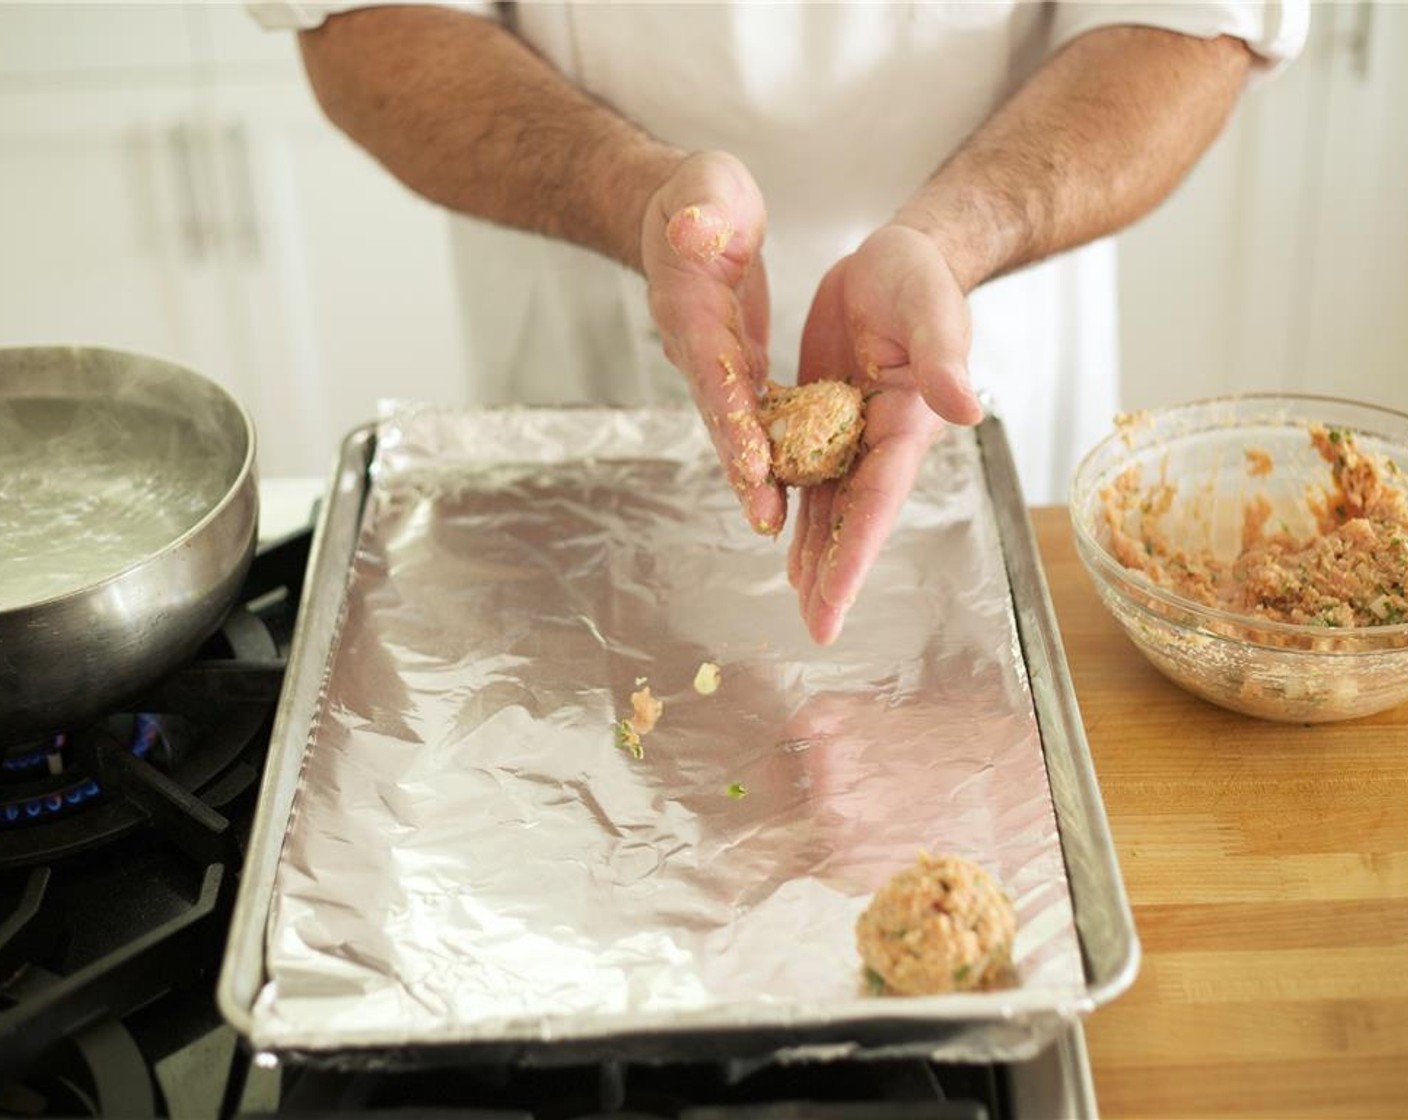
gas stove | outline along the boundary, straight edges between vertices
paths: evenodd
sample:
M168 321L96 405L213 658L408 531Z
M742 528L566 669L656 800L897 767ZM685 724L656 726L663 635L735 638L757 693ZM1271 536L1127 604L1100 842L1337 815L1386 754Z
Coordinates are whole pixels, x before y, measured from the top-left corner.
M957 1065L905 1059L794 1064L719 1062L661 1066L623 1062L548 1068L478 1065L395 1073L344 1073L302 1068L269 1068L245 1051L215 1010L213 991L301 590L311 534L305 528L261 547L235 609L193 660L125 707L90 724L0 747L0 1115L215 1117L368 1113L532 1120L648 1120L818 1120L1093 1116L1095 1112L1083 1042L1078 1027L1030 1063Z
M268 545L258 556L235 608L194 659L119 711L92 723L0 747L0 1113L24 1115L173 1115L151 1072L161 1058L220 1025L210 1000L293 624L309 543L307 531Z

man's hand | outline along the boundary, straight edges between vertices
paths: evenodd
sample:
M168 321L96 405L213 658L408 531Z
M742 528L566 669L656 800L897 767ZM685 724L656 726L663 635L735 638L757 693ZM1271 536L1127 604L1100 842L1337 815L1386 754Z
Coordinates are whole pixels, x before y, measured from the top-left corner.
M299 38L310 80L328 116L418 193L453 210L583 245L646 274L651 311L671 361L686 374L732 484L754 528L775 535L785 521L785 492L769 479L769 446L757 420L757 387L767 369L768 293L760 254L766 214L757 186L739 160L722 153L685 154L646 133L555 71L545 59L496 22L442 8L387 6L344 13Z
M642 222L641 262L648 283L650 312L660 333L667 358L685 374L733 489L739 496L750 524L761 533L775 534L781 530L786 514L785 491L770 478L770 448L758 417L758 392L767 371L769 300L761 249L767 218L761 194L744 165L725 153L705 152L686 158L650 199Z
M1180 179L1225 123L1250 68L1250 53L1237 39L1203 40L1153 28L1112 26L1084 34L1066 45L964 143L887 225L828 273L815 298L802 341L801 376L850 378L869 392L864 453L847 479L805 492L788 567L810 630L821 643L833 641L915 478L922 457L944 420L974 424L981 411L967 387L969 328L965 294L990 278L1117 229L1151 209Z
M892 528L924 456L945 421L976 424L982 411L968 386L969 317L965 294L936 243L913 229L891 224L880 229L826 274L813 301L802 338L800 380L840 379L859 385L866 399L866 423L861 454L845 479L804 490L789 558L789 578L799 595L803 616L815 641L827 645L839 634L845 615Z
M1202 40L1152 28L1123 26L1090 31L1065 45L955 152L888 225L829 272L816 296L802 344L802 377L851 377L868 391L867 453L841 485L807 491L789 568L814 637L831 641L890 527L941 420L974 423L980 410L966 389L967 313L963 295L990 278L1121 227L1160 201L1212 140L1231 111L1251 64L1248 49L1237 39ZM330 118L419 194L453 210L585 246L645 273L668 356L687 374L726 469L755 528L776 533L785 519L784 491L768 479L768 445L757 419L756 384L766 372L768 302L760 252L766 215L756 185L738 160L713 152L686 158L568 80L508 29L480 17L432 6L382 6L344 13L299 38L311 83Z

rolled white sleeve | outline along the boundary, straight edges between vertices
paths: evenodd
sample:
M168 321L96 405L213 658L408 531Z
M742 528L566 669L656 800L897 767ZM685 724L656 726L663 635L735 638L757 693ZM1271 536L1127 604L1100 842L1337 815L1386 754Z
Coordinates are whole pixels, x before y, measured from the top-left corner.
M1224 35L1242 39L1263 64L1258 69L1264 73L1283 66L1301 53L1309 28L1309 0L1222 0L1218 2L1133 3L1118 2L1058 2L1052 27L1052 49L1057 49L1087 31L1115 25L1137 25L1164 29L1209 40Z
M352 10L369 7L423 4L427 0L301 0L248 0L245 6L252 16L267 30L306 30L318 27L330 16ZM441 0L441 5L483 16L494 16L498 7L492 0Z

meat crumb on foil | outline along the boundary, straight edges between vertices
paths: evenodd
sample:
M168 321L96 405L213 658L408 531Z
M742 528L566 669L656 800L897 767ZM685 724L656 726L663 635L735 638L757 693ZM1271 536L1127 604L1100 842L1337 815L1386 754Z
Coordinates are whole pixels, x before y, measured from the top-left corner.
M859 448L864 424L862 395L860 389L847 383L833 380L821 380L788 388L771 382L760 404L760 419L770 441L772 470L776 480L788 485L809 486L840 477L849 469Z
M631 694L632 715L616 723L616 741L618 748L629 751L636 759L642 758L644 753L641 738L654 729L664 709L664 702L653 696L648 684ZM643 679L639 679L637 683L643 683Z
M917 863L898 872L874 896L856 923L856 941L869 987L876 994L916 996L999 987L1012 981L1011 957L1017 922L1011 901L986 870L960 856L920 853Z

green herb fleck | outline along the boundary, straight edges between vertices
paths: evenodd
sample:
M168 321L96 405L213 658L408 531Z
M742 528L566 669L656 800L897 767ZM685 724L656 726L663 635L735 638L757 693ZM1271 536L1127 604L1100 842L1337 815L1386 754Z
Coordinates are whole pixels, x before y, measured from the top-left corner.
M740 800L747 796L748 791L742 783L734 782L727 787L727 794L731 799Z
M967 979L971 971L971 965L965 964L954 970L953 975L953 981L956 983L961 983Z
M634 727L628 719L622 719L615 726L616 745L618 749L628 750L634 758L639 759L643 758L643 747L639 736Z
M1329 440L1333 443L1338 444L1344 439L1343 434L1339 429L1331 428L1328 433Z
M886 990L886 985L883 977L872 968L866 967L864 970L864 978L867 989L871 995L884 995Z

